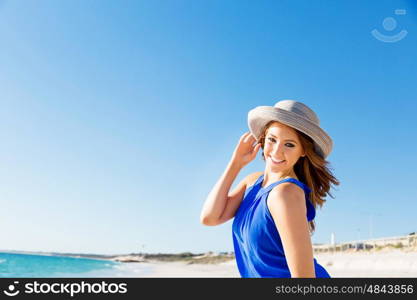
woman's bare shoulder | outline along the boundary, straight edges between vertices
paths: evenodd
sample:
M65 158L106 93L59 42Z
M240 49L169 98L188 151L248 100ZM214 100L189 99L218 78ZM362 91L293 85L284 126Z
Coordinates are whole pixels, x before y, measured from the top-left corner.
M252 173L248 175L245 179L246 185L248 187L253 185L256 181L263 173L264 172L260 171L258 172Z
M282 210L283 206L290 210L294 209L298 210L301 206L305 210L305 198L304 191L297 185L290 182L285 182L278 185L272 189L269 195L268 199L267 204L270 209L273 207L278 208L279 206Z

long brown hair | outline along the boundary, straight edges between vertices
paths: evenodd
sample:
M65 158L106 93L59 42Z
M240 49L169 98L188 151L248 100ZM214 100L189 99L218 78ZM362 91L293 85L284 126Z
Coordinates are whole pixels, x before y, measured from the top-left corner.
M300 157L294 166L294 171L300 181L306 184L311 190L310 196L309 198L315 208L320 207L326 202L325 198L327 194L332 198L334 198L330 191L331 184L335 185L339 185L340 183L334 176L330 170L330 163L318 154L316 152L314 146L314 141L307 135L295 129L305 152L305 157ZM275 122L280 123L274 120L267 123L263 129L258 142L261 143L263 161L265 160L264 153L265 138L267 129ZM310 235L314 233L316 227L314 220L309 222Z

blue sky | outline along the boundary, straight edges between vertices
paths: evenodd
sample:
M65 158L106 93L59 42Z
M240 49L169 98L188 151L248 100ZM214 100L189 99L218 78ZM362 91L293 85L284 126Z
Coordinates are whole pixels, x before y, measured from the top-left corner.
M258 105L272 105L283 99L294 99L306 103L317 113L325 130L332 136L335 146L328 159L340 183L316 217L315 243L329 242L332 231L338 242L363 238L401 235L417 230L416 173L417 124L415 120L417 109L417 2L405 1L229 1L168 0L162 1L47 1L22 0L18 1L0 1L0 139L0 176L1 226L0 249L11 250L76 252L109 254L137 252L232 251L231 221L215 228L199 224L200 211L208 193L224 170L240 135L247 130L247 112ZM381 42L370 33L374 28L387 35L396 35L402 30L409 32L405 38L395 43ZM265 165L259 154L255 161L243 169L234 184L251 172L262 171ZM391 31L385 29L382 22L387 18L394 18L397 26ZM395 9L406 9L406 14L396 16Z

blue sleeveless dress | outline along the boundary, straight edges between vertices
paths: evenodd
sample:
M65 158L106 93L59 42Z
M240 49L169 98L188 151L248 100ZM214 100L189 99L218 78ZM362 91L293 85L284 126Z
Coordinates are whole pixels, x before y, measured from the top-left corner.
M262 188L263 176L262 174L255 183L250 187L246 189L244 197L235 215L232 227L233 235L233 241L236 261L241 277L246 278L262 278L266 277L277 278L287 278L291 277L291 273L287 264L281 240L275 223L267 205L267 198L270 191L277 185L284 182L291 182L301 187L304 191L306 195L307 219L309 221L313 220L315 216L315 209L308 196L311 191L309 187L303 183L293 178L289 178L273 183L266 187ZM329 274L314 258L314 264L316 277L330 278Z

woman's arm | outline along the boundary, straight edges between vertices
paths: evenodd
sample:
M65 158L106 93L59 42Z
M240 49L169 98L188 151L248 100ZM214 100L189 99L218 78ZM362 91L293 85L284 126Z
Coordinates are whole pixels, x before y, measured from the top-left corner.
M243 197L246 187L246 178L235 188L233 192L229 194L229 191L233 182L242 168L256 157L256 154L260 147L260 144L254 145L255 139L249 132L247 132L241 136L230 161L227 166L225 171L209 193L203 207L200 217L200 222L205 225L209 226L213 226L221 224L233 217Z
M273 217L282 242L288 266L292 277L311 278L316 278L315 273L313 251L306 214L306 203L304 191L296 185L291 183L282 183L272 190L269 194L267 204Z
M246 188L245 180L241 181L230 196L228 194L231 186L241 169L240 166L230 162L226 169L209 194L203 206L200 218L201 223L208 226L214 226L219 225L227 221L227 220L221 218L226 209L229 203L234 203L238 205L240 203L239 198L242 198ZM230 204L228 210L230 213L231 209Z

